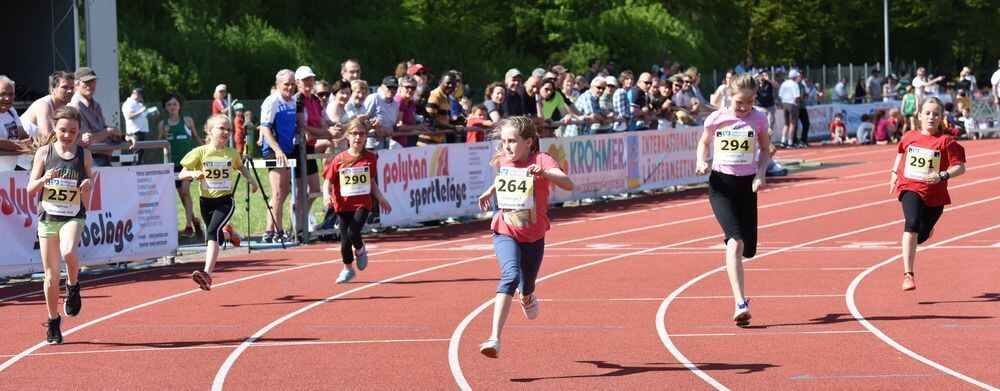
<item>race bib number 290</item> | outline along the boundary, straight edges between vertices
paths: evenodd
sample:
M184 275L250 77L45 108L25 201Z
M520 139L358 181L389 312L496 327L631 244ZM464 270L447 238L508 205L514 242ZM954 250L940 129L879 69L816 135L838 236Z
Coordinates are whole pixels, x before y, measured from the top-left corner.
M371 177L368 165L364 166L344 168L339 170L340 189L340 195L343 197L366 195L371 193Z

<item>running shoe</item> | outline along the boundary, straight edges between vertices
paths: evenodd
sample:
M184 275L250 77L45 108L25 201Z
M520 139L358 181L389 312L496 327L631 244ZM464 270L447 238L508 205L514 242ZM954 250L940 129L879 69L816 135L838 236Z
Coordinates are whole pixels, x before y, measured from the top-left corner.
M270 231L266 231L263 235L261 239L262 244L263 243L270 243L274 242L274 232Z
M538 317L539 311L539 303L536 295L532 294L530 300L526 305L522 300L518 300L527 319L532 320Z
M736 309L734 314L733 319L738 327L747 327L750 323L751 315L749 305L749 299L745 299L743 303L739 304Z
M79 281L75 286L66 284L67 295L64 304L64 311L67 316L74 317L78 315L82 307L82 302L80 292L80 284Z
M914 277L912 273L904 273L904 278L902 284L902 291L911 291L916 289Z
M366 246L362 245L362 248L355 250L356 265L359 270L363 271L367 268L368 258L367 250Z
M207 291L211 290L212 283L212 279L211 275L199 270L197 270L192 273L192 279L198 284L200 289Z
M61 344L63 341L63 337L61 331L61 317L57 317L56 319L50 319L43 324L47 329L46 343L50 344Z
M182 233L182 236L186 238L190 238L194 236L194 230L192 226L186 226Z
M240 247L241 239L239 235L235 230L230 224L226 224L223 229L223 231L229 234L229 242L235 247Z
M353 268L344 268L340 273L336 283L339 284L350 282L352 280L356 277L356 273Z
M479 346L480 352L484 355L491 358L498 358L500 353L500 340L498 339L490 338L484 342Z

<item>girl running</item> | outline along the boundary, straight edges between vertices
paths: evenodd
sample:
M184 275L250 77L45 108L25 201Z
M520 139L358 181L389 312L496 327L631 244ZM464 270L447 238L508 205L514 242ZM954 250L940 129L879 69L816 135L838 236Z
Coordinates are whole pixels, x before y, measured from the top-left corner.
M951 203L946 182L951 178L962 175L965 171L965 150L950 136L943 132L943 104L938 98L930 97L923 100L918 114L920 130L905 133L897 149L897 155L891 171L890 193L899 192L898 198L902 205L905 222L902 238L902 254L904 270L902 290L907 291L916 289L913 271L917 244L923 243L932 236L934 227L943 212L944 206Z
M500 335L510 308L515 289L521 291L520 302L523 311L528 319L535 319L539 312L539 302L534 293L536 280L543 258L545 233L550 227L548 215L550 182L565 190L573 190L574 184L549 154L541 153L537 128L531 117L519 116L499 120L494 128L492 138L500 140L497 151L491 160L491 165L499 168L494 184L479 197L479 205L482 211L492 211L491 197L495 194L499 212L494 215L491 225L494 247L501 269L501 280L496 291L491 337L479 346L481 354L497 359L500 352Z
M198 180L201 184L200 206L202 217L208 221L206 259L204 271L197 270L192 273L192 278L202 290L211 290L213 280L211 275L219 254L219 244L224 241L229 241L234 246L240 246L240 238L232 227L228 223L234 211L233 193L235 186L235 176L232 171L237 169L245 178L250 178L248 170L243 166L241 158L235 149L227 146L234 127L226 115L220 114L211 117L206 121L205 130L207 137L206 144L193 149L184 156L180 163L183 167L179 175L179 180L190 179ZM255 182L248 180L252 193L258 190Z
M744 295L744 276L742 259L755 256L757 247L757 192L764 188L766 171L770 160L769 151L768 121L765 113L754 110L757 83L747 74L733 76L728 85L731 106L714 112L706 119L703 133L697 148L696 174L703 175L709 171L708 146L710 141L714 141L713 154L714 158L709 179L709 199L714 213L725 235L727 271L736 305L733 319L739 327L747 326L751 317L748 299Z
M60 272L60 261L65 260L67 271L67 294L64 304L64 313L71 318L78 315L82 306L78 276L79 266L77 250L86 217L86 208L81 200L88 199L92 184L92 154L76 144L81 120L80 114L74 107L64 106L54 111L50 118L54 126L54 137L48 139L48 143L36 150L27 190L32 193L39 192L38 231L39 242L44 271L44 291L48 314L46 341L50 344L58 344L64 342L61 330L61 317L58 313Z
M325 204L333 209L339 217L340 225L341 253L345 266L335 283L346 283L357 277L353 262L357 258L357 269L366 270L368 258L367 250L361 236L364 225L373 207L372 195L386 213L391 213L391 207L377 185L377 155L365 149L369 129L367 117L360 116L353 119L348 123L346 137L349 145L348 149L334 157L324 169L323 177L325 178L323 189Z

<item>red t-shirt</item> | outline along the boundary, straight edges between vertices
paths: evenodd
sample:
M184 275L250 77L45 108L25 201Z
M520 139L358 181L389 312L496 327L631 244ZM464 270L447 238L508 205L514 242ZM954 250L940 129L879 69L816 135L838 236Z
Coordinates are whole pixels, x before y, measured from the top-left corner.
M911 163L915 163L921 159L939 158L937 171L944 171L953 165L966 163L965 150L950 136L939 132L933 135L926 135L919 131L911 131L905 133L898 146L898 152L904 155L896 169L898 178L896 190L900 195L903 191L912 191L918 194L924 201L927 206L943 206L951 203L950 197L947 190L947 181L943 181L936 184L930 184L921 180L906 177L906 169Z
M843 129L845 136L846 134L846 127L844 123L840 121L834 121L829 124L829 130L831 134L831 136L836 136L836 131L839 129Z
M341 180L340 175L342 163L352 160L354 157L347 151L342 152L333 158L326 166L322 176L331 182L331 193L333 198L334 208L335 212L353 212L363 207L371 211L373 208L373 194L377 176L377 155L369 151L365 150L361 159L346 168L368 167L368 176L364 181L368 183L369 189L368 194L345 196L341 196ZM356 186L359 182L353 179L351 180Z
M493 217L491 228L494 232L513 237L517 242L524 243L535 242L543 238L550 227L550 221L547 215L549 204L549 192L550 181L542 176L534 176L533 199L535 207L534 219L530 224L518 226L510 224L503 218L503 213L509 213L502 210ZM514 162L505 157L501 158L499 167L508 167L525 168L532 164L538 164L544 172L560 166L549 154L539 152L531 155L524 161Z
M222 111L225 107L222 99L215 99L213 100L212 109L212 114L213 116L221 113Z
M484 131L480 130L476 130L474 131L467 131L467 143L473 143L478 142L486 140L485 139ZM466 124L467 127L475 127L482 126L484 119L480 118L468 118Z

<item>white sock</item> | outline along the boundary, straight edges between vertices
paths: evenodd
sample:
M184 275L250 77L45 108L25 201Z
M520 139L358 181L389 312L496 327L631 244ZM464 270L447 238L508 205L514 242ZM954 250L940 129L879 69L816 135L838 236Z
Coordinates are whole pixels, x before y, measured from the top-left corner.
M354 271L354 265L353 263L351 264L347 264L345 265L345 269Z
M354 251L356 256L362 253L365 249L365 247L363 243L361 247L362 248L355 249Z

